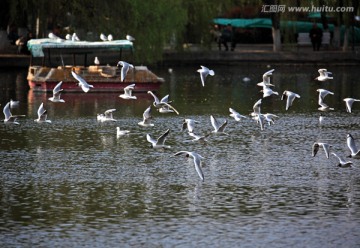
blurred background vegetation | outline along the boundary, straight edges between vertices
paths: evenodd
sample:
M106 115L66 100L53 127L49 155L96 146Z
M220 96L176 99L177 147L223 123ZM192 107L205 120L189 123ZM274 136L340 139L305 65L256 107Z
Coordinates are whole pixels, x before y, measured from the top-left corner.
M262 17L273 18L273 27L278 28L280 19L294 20L300 18L302 13L261 13L261 9L264 4L294 6L355 6L357 12L359 0L315 0L311 1L289 0L186 0L50 0L0 0L0 30L7 30L12 27L23 28L32 32L36 38L47 37L48 33L58 27L63 37L68 33L76 32L81 40L99 40L99 33L112 34L115 39L124 39L128 33L135 38L135 61L143 63L161 60L164 48L169 48L179 50L186 48L186 44L196 44L206 48L210 48L213 38L210 31L213 27L212 19L217 17L234 18L251 18ZM355 13L337 13L335 18L339 25L344 24L350 25ZM286 40L291 41L292 34L290 30L283 34ZM321 21L326 24L326 18Z

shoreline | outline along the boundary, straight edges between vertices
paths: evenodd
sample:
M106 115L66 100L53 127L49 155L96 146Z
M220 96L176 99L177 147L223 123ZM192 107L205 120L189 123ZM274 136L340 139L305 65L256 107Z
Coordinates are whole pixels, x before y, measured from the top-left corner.
M253 64L265 63L280 64L299 64L304 65L308 64L315 65L325 65L329 64L336 65L356 65L360 64L360 47L356 46L354 51L350 50L345 52L337 50L322 50L314 52L311 47L297 47L296 45L284 46L282 51L273 53L271 44L239 44L234 51L219 51L215 45L209 49L200 48L196 46L190 46L180 52L172 50L165 49L163 53L163 59L152 64L158 66L180 66L206 64L209 65L232 65L248 63ZM5 53L0 51L0 68L19 67L28 67L31 60L31 56L22 54L13 53ZM114 55L108 55L101 60L105 63L111 63L118 60ZM41 60L39 57L33 60ZM60 64L60 60L55 62ZM69 58L72 56L64 56Z

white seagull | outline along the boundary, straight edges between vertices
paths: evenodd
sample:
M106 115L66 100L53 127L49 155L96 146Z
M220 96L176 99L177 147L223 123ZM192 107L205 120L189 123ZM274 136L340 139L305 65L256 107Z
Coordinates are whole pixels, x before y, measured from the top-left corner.
M231 118L232 117L237 121L241 121L241 119L247 118L247 117L238 113L238 112L231 108L229 108L230 114Z
M318 103L321 106L317 109L323 111L334 110L334 109L329 107L325 102L324 104L324 98L329 94L334 95L334 93L330 91L323 89L317 89L317 92L319 92Z
M90 89L91 88L93 88L93 85L88 84L83 78L74 72L74 70L72 70L71 73L74 78L78 81L78 84L82 89L86 94Z
M171 147L167 145L165 145L165 142L170 130L169 129L164 133L157 139L156 140L153 138L148 134L146 135L147 141L151 143L152 147L158 149L158 148L162 148L167 149Z
M263 76L263 81L257 84L259 86L267 86L271 87L269 86L274 86L274 85L270 83L270 78L275 69L271 69L273 70L270 70L264 73Z
M131 132L128 130L121 130L120 127L116 127L117 133L117 137L119 137L127 134Z
M130 68L134 69L134 66L133 65L128 63L124 61L119 61L117 65L118 66L122 65L120 66L122 66L121 71L121 82L125 82L124 81L128 72Z
M345 101L346 107L346 111L350 113L351 113L353 103L356 101L357 102L359 102L360 100L352 98L346 98L342 100Z
M201 83L202 81L202 86L205 86L205 80L208 75L213 76L215 75L214 71L209 69L209 68L206 67L201 65L201 69L199 69L196 71L200 73Z
M72 37L71 38L73 42L76 41L80 41L80 40L76 33L73 33Z
M227 120L226 120L221 124L217 121L218 120L214 118L212 114L210 117L211 123L214 129L212 132L215 133L219 133L228 134L224 132L225 129L227 125Z
M172 156L176 156L185 154L187 158L188 157L190 156L193 157L193 158L195 169L197 172L201 180L204 181L204 175L201 168L201 159L203 159L203 157L197 153L196 152L180 151L176 153Z
M329 160L329 151L332 146L327 143L317 142L315 142L312 147L312 156L315 157L320 147L322 147L324 150L326 156Z
M331 79L333 79L333 77L331 77L331 75L332 73L327 71L327 69L319 69L318 71L320 75L314 79L320 81L325 81Z
M113 35L111 34L109 34L107 38L108 41L113 41Z
M202 135L198 135L193 132L189 132L189 135L194 138L193 139L192 141L197 142L195 141L203 142L207 142L206 138L212 133L209 133L205 135L201 136Z
M128 34L127 33L126 38L127 40L132 42L135 41L135 38Z
M357 147L355 143L355 140L351 134L348 134L347 137L347 145L351 152L351 153L349 157L356 158L360 158L360 151Z
M42 123L51 123L51 121L49 120L47 120L47 110L44 109L43 104L42 102L41 105L39 107L37 112L38 118L34 120L35 122Z
M273 94L278 95L278 92L274 91L267 85L263 85L263 89L259 92L262 92L263 94L263 98L270 96Z
M154 99L153 106L157 108L158 109L160 109L164 107L167 107L171 109L178 115L179 115L179 113L173 106L169 104L169 95L164 96L160 101L159 99L152 91L148 91L147 93L153 96Z
M253 112L249 115L254 116L261 114L261 107L262 99L260 99L254 104L253 108Z
M65 39L67 40L71 40L72 39L72 35L70 34L66 34Z
M192 119L184 119L182 126L182 130L183 132L186 128L188 131L190 133L188 134L193 133L194 129L195 122L196 123L197 123L199 122Z
M63 89L61 89L62 81L61 81L54 87L53 92L53 96L48 99L49 100L53 102L65 102L64 100L60 98L61 94L61 91L63 91Z
M104 112L104 114L98 114L97 116L97 120L101 122L113 121L117 121L113 118L113 112L117 111L115 110L117 109L109 109Z
M12 115L10 109L10 102L8 102L3 109L4 117L5 115L4 123L6 124L10 123L19 125L18 121L17 123L17 118L19 117L23 117L26 115Z
M48 35L49 38L55 40L59 41L62 40L61 38L54 34L55 33L50 32Z
M343 158L339 156L335 153L330 153L333 155L338 158L339 162L338 166L343 168L352 167L353 163L352 161L347 161L343 159Z
M132 91L134 90L135 84L133 84L126 86L124 89L124 94L121 94L118 96L124 99L137 99L137 97L132 95Z
M285 90L282 95L281 100L283 100L285 96L287 97L286 108L287 111L291 105L292 107L292 104L295 98L300 98L300 95L297 94L293 92L286 90Z
M100 39L103 41L107 41L108 40L106 36L102 33L100 35Z
M94 60L94 64L98 66L99 64L100 66L100 62L97 56L96 56Z
M151 122L152 117L151 112L151 106L150 106L144 111L143 116L143 121L139 122L138 125L146 127L153 126L155 125L152 123Z

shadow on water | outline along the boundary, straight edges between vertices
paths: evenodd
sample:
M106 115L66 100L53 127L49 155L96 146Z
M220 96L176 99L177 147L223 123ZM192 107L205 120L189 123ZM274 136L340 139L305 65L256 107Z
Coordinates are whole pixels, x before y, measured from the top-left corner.
M156 93L160 99L168 93L180 115L159 113L153 108L153 127L145 128L136 124L142 120L143 111L154 101L149 94L140 94L135 102L118 98L120 92L111 94L83 94L63 93L64 103L53 103L47 100L51 94L28 91L25 71L0 71L0 102L2 107L11 99L20 101L20 106L11 110L15 114L26 114L18 126L0 124L1 185L0 222L0 238L5 246L118 246L187 246L208 247L233 246L240 243L253 247L262 247L264 243L278 247L319 247L338 246L355 247L360 245L360 235L355 231L359 226L359 193L360 189L359 162L353 158L354 168L340 169L335 157L326 158L321 149L315 157L311 157L311 146L316 141L325 141L333 145L331 150L345 157L350 153L346 145L346 133L352 133L356 138L360 137L359 121L360 105L354 104L352 114L347 113L342 99L346 97L360 98L360 89L356 75L357 67L338 67L328 68L334 74L334 81L316 82L317 68L304 66L283 66L275 69L272 80L279 95L263 99L262 113L270 112L279 116L274 125L268 126L262 131L250 117L239 122L229 117L229 106L247 117L252 110L254 103L262 97L257 83L261 81L263 73L272 68L265 65L253 66L215 67L215 76L206 78L206 86L202 87L196 67L176 67L171 74L165 69L152 70L167 81ZM196 133L205 134L211 132L210 115L228 123L226 131L229 135L209 135L207 143L193 142L188 134L181 130L183 118L192 118L198 121L195 126ZM179 150L196 151L204 157L204 184L200 181L191 159L171 156ZM326 97L326 103L336 110L324 113L325 123L319 127L317 88L328 89L336 94ZM167 150L153 150L146 140L146 133L157 138L167 129L171 130L166 142L171 148ZM294 91L301 96L287 112L280 96L284 90ZM35 124L37 108L43 101L52 124ZM109 123L97 123L96 115L115 107L114 117L118 121ZM129 135L116 137L116 126L130 131Z

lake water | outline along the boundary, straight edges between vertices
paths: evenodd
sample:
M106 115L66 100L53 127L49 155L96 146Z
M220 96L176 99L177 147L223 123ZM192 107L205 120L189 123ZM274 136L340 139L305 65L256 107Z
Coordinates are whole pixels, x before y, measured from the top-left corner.
M161 114L153 110L154 127L145 128L137 125L142 119L142 113L152 102L151 95L139 93L136 101L124 100L118 97L121 92L113 94L62 94L65 103L53 103L47 100L49 94L35 93L27 89L26 70L0 70L0 102L2 107L12 98L20 101L19 107L12 110L13 114L26 114L18 126L0 124L0 197L0 247L360 247L360 161L353 158L354 168L339 168L337 159L332 155L328 160L321 148L315 157L310 156L314 141L325 141L332 145L331 151L345 157L350 154L346 144L346 134L351 133L360 145L360 103L354 103L352 114L347 113L342 99L346 97L360 98L358 67L328 66L328 70L333 72L334 80L323 82L315 82L318 66L296 66L240 65L214 68L216 75L208 78L203 88L196 67L173 68L172 75L165 69L150 68L167 81L156 94L160 97L169 94L174 106L181 114ZM263 131L250 117L238 123L229 116L229 106L248 117L255 102L262 97L257 83L261 81L262 74L271 68L276 68L272 80L279 95L263 99L262 113L273 113L279 116L274 125L268 126ZM206 144L192 142L190 136L181 130L183 118L192 118L198 121L195 127L197 133L204 134L211 131L210 114L222 121L228 120L226 131L229 135L210 135ZM198 177L191 159L171 156L180 150L195 151L204 157L204 183ZM320 112L317 108L318 88L328 89L336 94L327 96L324 101L336 110L322 113L326 120L321 127L318 123ZM166 143L172 147L167 150L154 150L146 140L146 133L156 138L169 128L170 132ZM279 99L285 88L301 95L286 112L285 102ZM41 102L45 104L51 124L35 124L37 109ZM116 123L97 123L96 115L114 107ZM129 135L117 139L116 126L132 131ZM250 82L243 82L243 77L250 77Z

